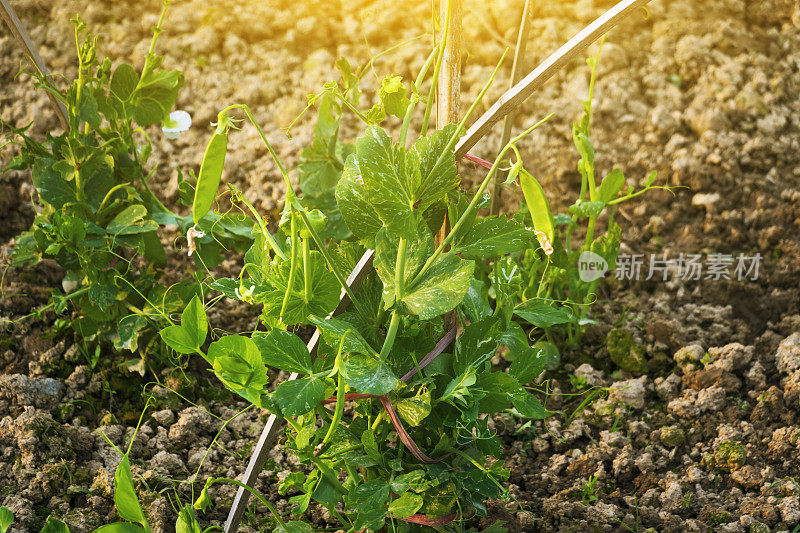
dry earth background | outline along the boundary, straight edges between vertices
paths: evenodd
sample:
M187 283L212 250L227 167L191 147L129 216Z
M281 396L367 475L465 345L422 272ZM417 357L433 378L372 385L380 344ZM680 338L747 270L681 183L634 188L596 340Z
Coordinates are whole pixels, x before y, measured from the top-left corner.
M522 503L491 502L487 519L471 519L469 526L480 528L500 519L513 531L793 531L800 522L800 49L800 4L795 0L653 0L647 17L636 14L610 33L601 59L593 122L599 169L622 168L633 184L653 169L679 189L676 194L654 193L619 210L627 253L727 253L765 256L758 281L608 281L602 289L605 301L592 311L600 325L591 329L581 350L564 355L563 369L553 373L548 408L566 413L526 428L508 415L493 420L507 447L511 492ZM430 30L428 2L174 1L160 46L169 67L182 69L187 79L177 106L192 114L195 126L175 143L153 134L162 197L173 202L177 195L176 168L197 169L217 111L230 103L249 103L285 162L292 166L311 137L313 122L300 122L290 142L281 132L305 105L305 96L333 76L333 60L344 55L355 64L392 45ZM62 517L77 532L88 531L115 518L110 486L119 456L93 431L100 426L118 444L129 438L143 404L142 385L123 371L90 369L73 339L46 335L55 318L19 319L45 300L60 279L57 268L44 264L25 271L7 270L0 301L0 501L17 515L13 531L37 531L50 511ZM173 485L188 499L186 479L194 472L216 431L241 406L198 369L187 378L165 375L162 381L204 407L194 407L162 386L149 387L159 400L133 447L133 468L156 531L171 530ZM68 19L79 11L101 40L101 54L140 64L160 7L156 1L12 1L53 72L74 75L75 55ZM574 200L579 184L569 130L587 90L588 70L578 61L530 99L516 122L520 128L555 110L555 119L525 142L526 167L536 170L555 208L563 209ZM475 95L504 49L514 42L522 1L499 0L485 3L465 0L464 102ZM232 137L226 175L263 212L273 212L284 193L274 165L250 126ZM0 35L0 115L14 124L33 122L37 136L57 125L44 95L33 91L28 76L15 77L23 57L5 28ZM609 6L612 1L536 2L527 62L531 67ZM243 470L264 416L251 412L228 425L200 474L237 477ZM30 176L12 171L0 174L0 245L6 254L12 238L31 223ZM424 37L380 59L364 81L372 91L386 73L412 78L427 54L430 39ZM615 324L629 333L648 361L649 372L635 377L612 365L604 337ZM278 448L256 486L288 513L287 497L276 494L277 481L295 462ZM589 383L619 389L569 418L577 404L568 373ZM249 311L230 306L211 320L230 328L252 326L256 320ZM219 506L204 518L220 524L234 490L217 486L211 491ZM596 475L597 500L584 503L579 487ZM477 155L491 157L500 140L497 132L474 150ZM254 506L247 525L256 530L265 510ZM488 103L499 95L506 82L501 79L489 93ZM475 179L479 171L464 164L465 180ZM355 123L345 125L345 136L356 134ZM314 518L321 527L327 517L322 511ZM237 270L236 257L226 267Z

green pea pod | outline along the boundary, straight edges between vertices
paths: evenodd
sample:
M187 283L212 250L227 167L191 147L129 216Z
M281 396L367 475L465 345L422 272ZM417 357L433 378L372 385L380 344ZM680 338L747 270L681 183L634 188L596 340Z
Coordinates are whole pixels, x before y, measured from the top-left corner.
M206 215L213 205L220 182L227 150L227 133L221 133L217 131L213 136L206 149L197 182L193 203L193 219L195 224Z
M533 176L522 167L519 171L520 183L527 205L532 217L534 225L534 229L545 234L551 243L554 241L554 224L552 215L549 208L545 194L541 186Z

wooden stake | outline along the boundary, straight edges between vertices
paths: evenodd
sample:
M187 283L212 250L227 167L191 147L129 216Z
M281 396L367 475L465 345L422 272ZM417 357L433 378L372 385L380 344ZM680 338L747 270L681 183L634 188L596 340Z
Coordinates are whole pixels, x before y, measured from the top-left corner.
M461 83L461 52L462 28L461 24L462 12L462 0L439 0L438 12L439 24L434 26L435 30L435 46L438 46L447 26L445 47L438 79L436 95L437 129L441 129L449 124L458 122L459 118ZM449 222L446 215L442 227L436 237L437 246L445 238L449 229ZM432 12L437 13L437 9Z
M266 460L283 427L284 419L271 413L256 445L241 482L252 487ZM224 533L235 533L238 529L251 493L240 487L237 492L225 523ZM363 281L372 270L373 250L367 250L348 277L346 282L352 291L357 291ZM350 300L346 292L343 288L340 294L340 302L331 315L339 314L349 305ZM321 335L317 329L307 344L308 351L313 355L317 347ZM296 373L292 373L287 381L294 380L300 376Z
M9 0L0 0L0 14L12 33L24 50L33 67L39 71L44 77L49 77L50 73L40 56L35 46L25 30L23 25L10 4ZM48 92L48 96L59 120L64 129L69 129L67 117L67 110L65 105Z
M461 89L461 83L462 13L462 0L439 0L439 40L443 34L447 36L444 45L444 51L441 68L437 82L437 129L443 129L446 125L459 122L459 113ZM437 246L445 239L450 229L448 216L445 214L444 220L435 240ZM454 310L443 317L445 330L449 329L457 324L458 318L457 312Z

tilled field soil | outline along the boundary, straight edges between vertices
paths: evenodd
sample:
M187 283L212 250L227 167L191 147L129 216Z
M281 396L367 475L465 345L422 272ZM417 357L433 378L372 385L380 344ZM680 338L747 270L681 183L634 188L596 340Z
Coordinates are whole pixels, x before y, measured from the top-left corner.
M653 0L647 14L634 15L609 34L600 63L593 128L599 171L622 168L633 184L653 170L678 190L650 194L619 208L624 254L644 254L641 280L608 278L592 314L599 324L589 329L580 350L563 354L563 367L549 376L548 408L563 413L529 426L505 414L493 422L505 442L513 502L491 502L487 519L471 518L467 525L479 529L501 519L511 531L795 531L800 519L800 5L794 0ZM89 531L115 518L111 486L119 456L95 430L101 429L118 445L129 440L148 393L157 401L133 446L133 471L155 530L171 531L176 493L186 502L191 496L189 482L218 431L244 405L224 391L199 368L142 379L107 365L91 369L76 338L51 334L56 316L28 316L60 283L60 269L46 262L30 269L4 269L0 302L0 503L12 510L17 519L11 531L37 531L49 512L62 517L75 532ZM312 136L313 121L301 120L289 141L282 131L304 107L306 95L334 76L333 61L343 55L356 65L388 47L430 31L430 4L363 0L322 2L174 0L160 45L169 67L183 69L187 80L176 107L190 111L195 126L175 142L153 131L160 193L168 204L177 198L177 169L197 169L217 111L230 103L248 103L289 167ZM101 40L102 55L140 64L160 7L156 1L12 1L52 71L74 76L75 55L69 18L79 11ZM570 206L580 187L570 132L587 89L588 69L579 60L532 97L517 117L518 129L555 110L557 116L525 142L526 167L538 173L555 209ZM498 0L487 4L466 1L463 101L475 95L507 45L514 43L522 1ZM33 91L28 75L15 77L24 58L5 28L0 34L0 117L17 125L34 121L35 136L58 127L45 95ZM225 179L241 187L259 210L274 212L285 192L274 165L249 125L232 137ZM613 3L603 0L536 3L527 63L533 66ZM249 411L226 425L203 463L196 491L208 475L237 477L243 470L266 415ZM757 279L720 279L680 279L675 269L647 280L649 260L716 253L762 257ZM34 214L29 174L10 171L0 174L0 246L7 255L14 236L29 225ZM413 79L429 48L430 36L410 42L376 61L365 87L373 91L387 72ZM278 447L256 486L288 514L288 496L276 494L277 480L297 464ZM229 329L253 327L256 317L246 309L228 306L211 321ZM619 371L610 359L620 348L645 357L649 371L638 376ZM203 518L221 524L234 490L216 485L211 492L218 506ZM500 139L498 130L475 149L476 156L493 157ZM266 528L265 509L254 505L245 525ZM615 389L577 410L591 386ZM506 86L503 78L490 90L487 106ZM480 170L464 164L465 181L475 180ZM356 135L355 122L345 124L345 135ZM314 520L323 527L328 516L319 511ZM237 257L224 266L236 272Z

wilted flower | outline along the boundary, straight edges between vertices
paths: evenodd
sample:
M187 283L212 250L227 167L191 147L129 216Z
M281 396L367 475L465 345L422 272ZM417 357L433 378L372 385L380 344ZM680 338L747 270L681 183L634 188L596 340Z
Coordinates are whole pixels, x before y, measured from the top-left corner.
M534 230L540 245L545 254L548 256L552 255L554 251L553 247L547 235L543 232Z
M162 122L162 130L167 138L172 139L177 139L183 131L188 130L192 124L191 116L185 111L179 110L170 113L169 117Z
M195 239L204 237L205 233L202 231L197 229L196 225L189 228L187 232L188 250L189 248L188 255L190 258L196 249Z

